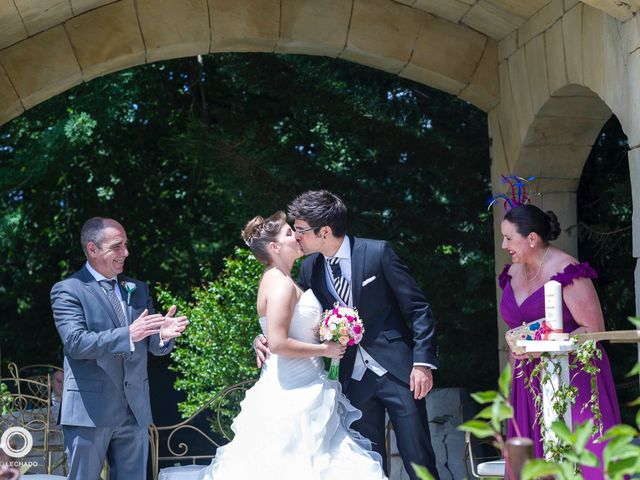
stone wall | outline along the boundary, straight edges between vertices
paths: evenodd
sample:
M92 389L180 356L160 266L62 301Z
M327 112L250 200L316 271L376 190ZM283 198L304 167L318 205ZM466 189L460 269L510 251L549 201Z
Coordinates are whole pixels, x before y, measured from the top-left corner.
M564 228L576 224L576 193L583 167L598 133L612 113L616 115L629 139L629 158L631 170L634 206L638 205L640 186L640 156L637 150L639 139L640 74L637 51L640 47L639 19L619 9L614 9L621 20L604 11L574 0L552 0L548 5L498 44L500 93L500 102L489 114L489 125L492 142L492 183L496 191L501 191L500 175L506 172L523 176L537 176L536 189L544 195L533 202L555 211ZM498 223L502 214L498 205L495 210L495 237L496 275L508 259L500 247L502 239ZM563 233L555 244L577 256L577 238L573 229L573 234ZM634 258L640 256L639 223L634 212ZM500 343L504 355L503 333L504 328L501 324ZM587 2L601 4L613 8L610 2ZM501 289L495 288L499 299Z

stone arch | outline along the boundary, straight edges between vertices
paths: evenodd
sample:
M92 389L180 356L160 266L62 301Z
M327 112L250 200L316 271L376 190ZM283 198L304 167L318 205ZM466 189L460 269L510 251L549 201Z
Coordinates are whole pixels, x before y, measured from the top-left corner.
M553 94L535 116L525 136L517 159L512 170L526 176L532 175L537 177L536 189L544 195L532 201L547 209L553 209L566 227L577 224L576 196L583 168L595 141L604 124L612 116L612 111L598 95L587 87L576 85L568 85ZM555 244L577 256L577 233L575 229L566 229Z
M553 244L578 257L578 231L574 228L566 229L577 224L577 191L584 166L600 131L612 114L611 108L594 91L583 85L569 84L552 93L534 116L512 161L507 160L506 156L499 157L504 161L492 161L492 180L494 191L500 191L504 189L499 180L500 176L505 173L537 177L533 188L543 195L533 197L532 202L545 210L553 210L560 220L563 232ZM496 275L508 260L501 248L502 239L500 225L503 211L494 209L494 243L496 263ZM504 339L505 324L498 318L500 364L508 362L507 349ZM492 147L493 152L503 153L503 143ZM496 285L497 302L500 303L502 292ZM497 138L500 142L499 126L494 120L493 125L498 131Z
M492 179L494 189L500 190L500 175L506 172L539 177L535 187L544 195L545 206L557 212L564 226L576 224L576 193L582 169L597 136L607 119L615 113L631 140L633 133L630 124L629 106L623 100L629 89L625 39L620 34L620 23L605 12L582 3L577 3L533 36L522 37L523 41L507 50L503 42L503 54L499 64L501 100L499 105L489 113L490 134L492 138ZM577 240L574 235L563 233L559 240L559 246L577 255ZM499 220L496 218L496 265L504 257L500 249Z
M499 45L500 103L488 114L491 141L493 191L501 191L500 176L506 172L523 176L537 175L536 189L543 194L544 209L554 209L564 227L577 224L577 190L583 168L596 137L609 117L615 113L629 141L629 159L634 209L633 230L634 258L640 257L640 223L637 219L640 198L640 141L637 133L640 116L637 112L638 82L640 70L640 24L635 16L622 23L604 11L582 2L575 2L558 17L550 20L532 35L520 29L511 41L503 40ZM494 209L494 227L496 274L508 260L501 248L500 222L502 213ZM577 256L577 233L575 229L562 235L555 244ZM503 337L504 325L499 321L501 361L506 361ZM640 296L640 269L636 267L636 305ZM502 291L496 287L498 302Z
M393 0L132 0L65 0L39 12L34 5L32 17L26 17L30 10L24 8L10 25L17 30L13 36L0 35L0 55L0 125L25 110L81 82L125 68L165 59L226 51L293 53L330 56L356 62L397 74L456 95L487 111L498 103L497 60L497 44L494 39L462 23L456 23ZM4 18L0 7L0 26L9 21Z

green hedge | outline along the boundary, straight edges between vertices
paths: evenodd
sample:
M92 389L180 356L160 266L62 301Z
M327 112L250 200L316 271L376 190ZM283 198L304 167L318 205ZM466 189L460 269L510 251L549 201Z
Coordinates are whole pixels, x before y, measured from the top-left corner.
M175 388L186 393L187 399L179 404L179 410L185 418L192 414L209 399L224 388L245 380L256 378L259 373L256 367L254 354L251 345L252 340L260 331L256 310L256 292L263 268L246 249L236 248L232 256L225 259L223 270L215 280L193 288L191 292L192 300L187 302L161 287L157 288L157 297L164 310L173 303L177 305L180 313L188 316L190 323L186 333L177 339L176 347L172 353L172 369L178 373ZM223 414L227 421L235 414L238 405L229 405L223 408Z

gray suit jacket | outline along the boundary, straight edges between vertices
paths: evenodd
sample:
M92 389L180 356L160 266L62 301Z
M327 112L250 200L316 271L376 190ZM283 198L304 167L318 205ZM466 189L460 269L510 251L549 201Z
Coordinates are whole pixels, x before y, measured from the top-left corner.
M157 355L166 355L173 347L174 341L167 342L162 349L159 345L159 336L155 335L136 343L134 352L130 351L129 327L120 327L115 313L104 292L89 271L84 267L70 277L55 284L51 292L51 298L54 321L64 347L64 384L60 415L61 425L93 427L112 427L121 424L127 414L127 407L131 409L139 425L144 428L152 422L147 371L147 351ZM136 290L132 293L127 314L129 322L136 319L145 308L154 312L147 284L120 274L117 279L119 288L122 281L135 282ZM122 297L126 300L128 295L121 289Z

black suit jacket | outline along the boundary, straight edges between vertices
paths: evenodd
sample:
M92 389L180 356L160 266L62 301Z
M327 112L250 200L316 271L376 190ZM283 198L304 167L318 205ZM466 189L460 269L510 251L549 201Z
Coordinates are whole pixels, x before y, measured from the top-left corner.
M434 317L423 293L405 266L386 241L349 237L351 246L352 290L353 305L358 311L365 327L362 345L370 355L392 375L407 384L414 362L438 366L436 346ZM311 288L324 309L332 308L335 300L327 285L325 271L325 260L322 254L317 253L309 256L302 263L299 280L300 285L304 290ZM357 347L348 347L340 369L340 379L346 390L352 374Z

